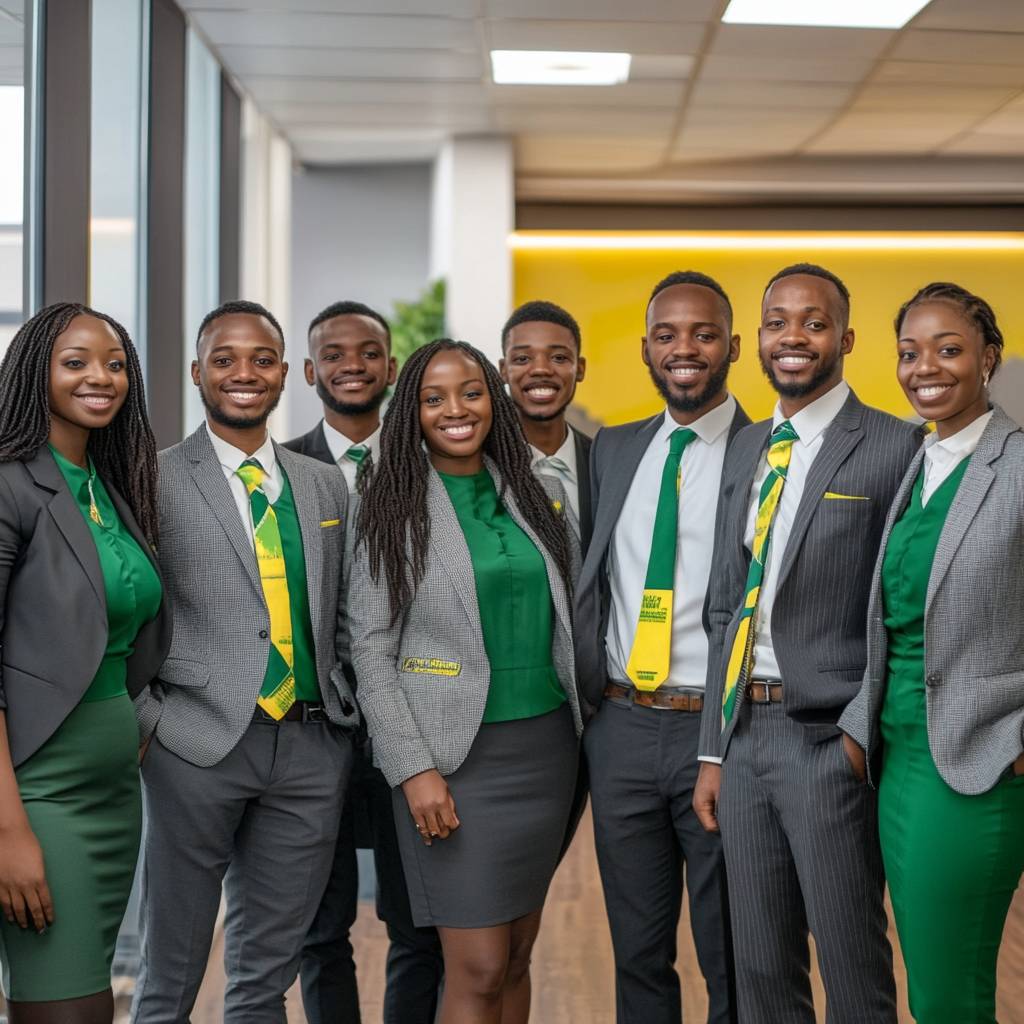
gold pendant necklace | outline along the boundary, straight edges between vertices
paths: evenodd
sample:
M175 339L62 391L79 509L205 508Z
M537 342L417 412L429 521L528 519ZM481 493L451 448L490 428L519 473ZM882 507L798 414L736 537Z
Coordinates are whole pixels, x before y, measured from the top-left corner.
M90 475L88 481L88 485L90 497L90 505L89 514L93 522L102 527L105 525L100 515L95 499L93 491L92 479Z

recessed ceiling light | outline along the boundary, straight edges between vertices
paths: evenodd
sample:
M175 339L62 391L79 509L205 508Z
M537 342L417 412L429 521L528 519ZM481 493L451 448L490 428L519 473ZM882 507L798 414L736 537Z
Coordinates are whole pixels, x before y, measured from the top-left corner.
M493 80L497 84L578 85L613 85L628 81L631 57L629 53L603 52L501 50L491 50Z
M926 6L929 0L731 0L721 20L726 23L744 24L871 28L894 29L900 28Z

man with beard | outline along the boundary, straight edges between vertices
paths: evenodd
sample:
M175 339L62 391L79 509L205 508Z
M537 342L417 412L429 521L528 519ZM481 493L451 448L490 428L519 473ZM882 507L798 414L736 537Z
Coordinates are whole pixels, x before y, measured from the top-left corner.
M723 462L736 434L751 421L725 387L730 365L739 358L740 338L732 332L732 308L721 285L703 273L675 272L656 285L649 302L640 354L667 409L647 420L599 430L592 447L593 537L578 586L575 611L576 660L583 705L591 716L583 740L589 766L596 846L615 955L618 1024L680 1024L680 980L674 968L685 864L692 935L709 996L709 1024L736 1021L724 858L719 838L704 831L692 808L708 646L703 620Z
M847 290L837 276L815 265L799 263L775 274L764 293L759 341L761 365L779 398L773 417L741 432L727 458L709 598L711 641L700 747L701 769L694 806L706 828L723 836L729 878L740 1020L754 1024L812 1024L815 1018L809 975L808 929L814 934L830 1020L836 1024L895 1024L897 1015L878 832L876 794L863 785L847 758L837 720L859 689L865 668L867 604L874 565L889 505L921 439L919 428L861 403L843 379L844 358L854 349Z
M566 410L574 397L577 383L585 378L585 359L580 355L581 335L577 322L567 311L550 302L532 301L516 308L502 330L503 357L499 362L499 369L517 409L521 425L531 448L531 468L536 475L552 476L562 482L579 531L582 550L585 558L592 531L592 516L589 462L591 439L566 424Z
M377 879L377 914L386 925L389 938L383 1018L385 1024L433 1024L443 970L443 958L436 928L417 929L413 923L395 829L391 791L381 771L374 767L370 745L364 735L359 738L328 885L304 945L300 970L305 1013L309 1024L359 1024L361 1019L356 971L350 935L358 910L358 848L373 848ZM358 499L356 488L359 469L377 456L380 431L380 407L396 376L396 360L391 355L391 332L383 316L362 303L342 300L326 308L311 321L308 334L309 354L304 365L306 379L323 402L324 419L311 431L283 446L340 469L350 494L350 537L353 533ZM342 619L342 669L354 691L357 685L348 652L348 636Z
M187 1024L205 972L222 893L226 896L224 1021L233 1024L285 1024L284 995L297 976L302 944L329 876L358 717L353 695L337 667L336 626L342 601L347 493L335 471L275 445L265 424L279 400L287 372L282 331L272 315L254 302L228 302L204 318L191 371L206 410L206 421L189 438L160 454L158 559L174 620L173 644L157 679L136 708L145 747L142 771L147 820L141 887L142 963L131 1018L139 1024Z

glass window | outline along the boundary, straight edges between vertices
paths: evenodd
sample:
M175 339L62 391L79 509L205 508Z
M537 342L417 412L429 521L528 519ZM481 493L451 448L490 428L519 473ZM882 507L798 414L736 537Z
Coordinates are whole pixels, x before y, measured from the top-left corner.
M24 191L24 0L0 0L0 357L22 322L22 234Z

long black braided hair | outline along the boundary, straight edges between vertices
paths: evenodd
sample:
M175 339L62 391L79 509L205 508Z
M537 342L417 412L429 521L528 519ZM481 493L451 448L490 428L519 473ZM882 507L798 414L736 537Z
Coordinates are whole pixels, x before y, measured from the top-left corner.
M529 448L512 402L496 369L480 351L464 342L441 338L415 351L403 365L381 431L379 460L360 476L359 489L362 499L358 523L358 539L367 543L372 579L386 578L393 624L411 600L424 574L430 530L427 496L430 462L424 449L420 418L420 389L425 369L436 353L459 350L480 365L492 403L492 425L482 449L494 462L502 479L502 500L506 488L510 489L521 513L555 561L567 588L571 592L569 539L564 525L548 496L531 472Z
M0 364L0 463L31 459L50 436L49 380L51 356L56 339L78 315L89 315L110 324L126 353L126 370L129 386L125 401L108 426L91 430L87 448L101 476L110 481L126 501L148 541L154 543L157 537L156 491L157 471L156 444L146 411L143 377L137 353L125 329L115 319L79 303L59 302L43 308L19 329Z

